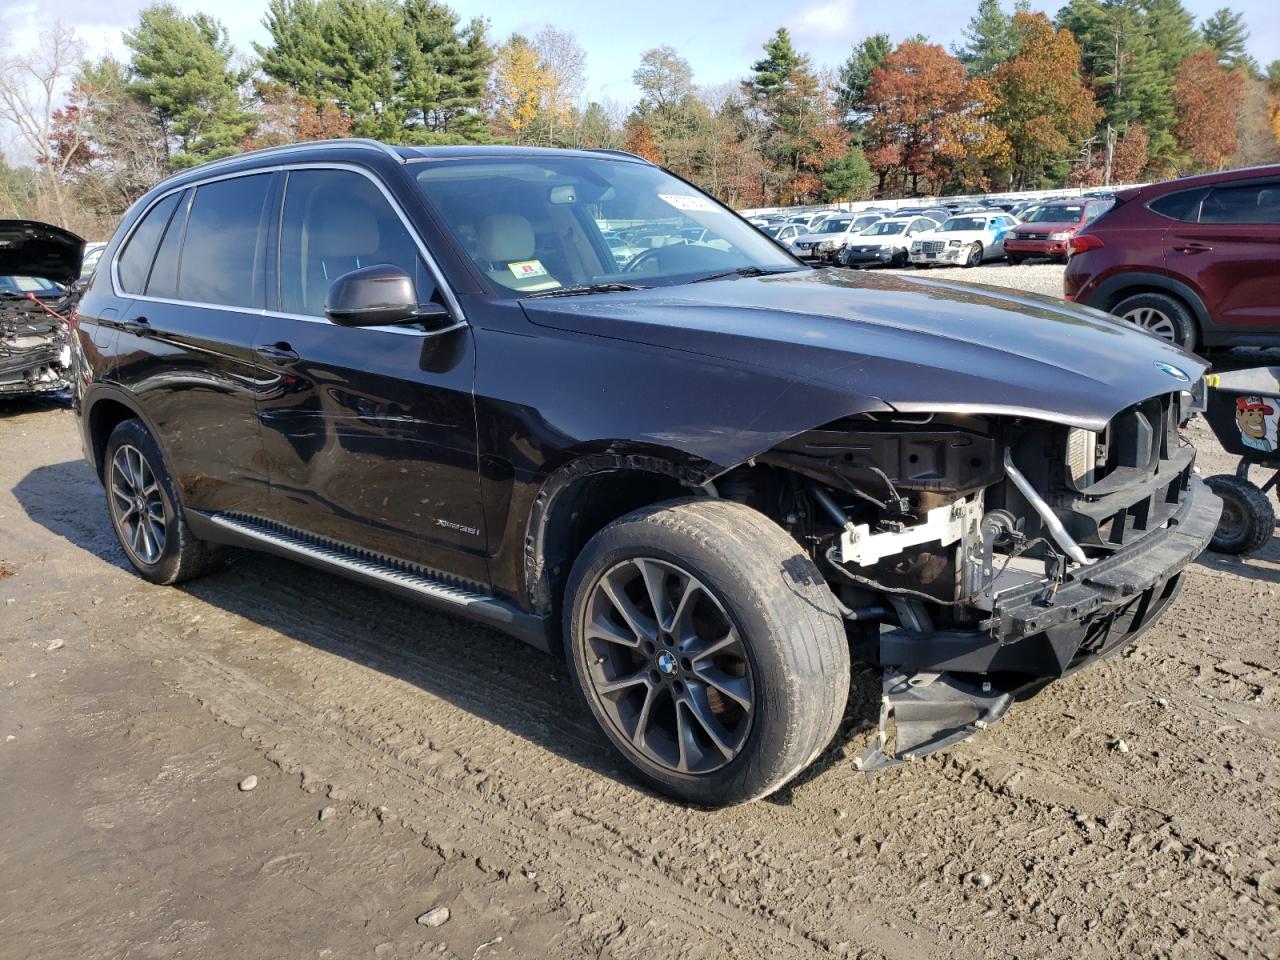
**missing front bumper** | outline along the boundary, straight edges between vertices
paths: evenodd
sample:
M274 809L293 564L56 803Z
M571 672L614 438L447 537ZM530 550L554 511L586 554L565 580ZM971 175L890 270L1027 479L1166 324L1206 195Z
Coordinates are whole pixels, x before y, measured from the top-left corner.
M1170 525L1106 559L1075 571L1062 588L1046 597L1041 589L1018 591L1000 598L985 631L888 631L880 636L880 659L884 667L880 729L875 744L858 758L854 766L869 773L932 753L966 739L1002 716L1014 698L1122 650L1158 620L1180 592L1183 570L1205 549L1215 530L1222 503L1198 478L1192 478L1185 500ZM897 726L893 750L887 749L889 719Z

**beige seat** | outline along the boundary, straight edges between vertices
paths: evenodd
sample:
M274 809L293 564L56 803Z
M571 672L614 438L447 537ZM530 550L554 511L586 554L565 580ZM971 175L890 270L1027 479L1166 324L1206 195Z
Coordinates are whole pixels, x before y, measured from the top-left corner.
M531 223L523 216L505 213L486 216L480 223L477 233L476 258L483 263L488 276L498 284L513 290L532 291L555 288L561 283L547 273L524 277L517 276L511 269L512 264L527 263L535 258L535 235Z

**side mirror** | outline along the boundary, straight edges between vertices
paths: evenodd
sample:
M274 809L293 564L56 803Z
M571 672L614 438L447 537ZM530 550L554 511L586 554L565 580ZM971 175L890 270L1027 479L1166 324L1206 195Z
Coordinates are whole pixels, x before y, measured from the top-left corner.
M421 323L429 328L439 328L449 325L450 318L446 307L436 303L418 304L411 276L401 268L390 264L377 264L348 272L338 277L330 286L325 301L325 316L336 324L351 327L362 327L414 323Z

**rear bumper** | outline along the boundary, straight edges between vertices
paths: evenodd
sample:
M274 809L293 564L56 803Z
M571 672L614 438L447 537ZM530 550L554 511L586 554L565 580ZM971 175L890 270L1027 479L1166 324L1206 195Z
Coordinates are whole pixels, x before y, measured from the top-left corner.
M1068 241L1032 240L1006 237L1004 244L1005 252L1026 256L1064 257L1069 255Z
M1002 593L983 631L945 631L923 634L897 630L880 635L880 661L905 673L922 672L1014 674L1023 679L1015 688L1063 676L1093 661L1113 654L1134 640L1162 614L1180 590L1182 572L1206 548L1215 531L1222 503L1198 477L1192 477L1182 504L1167 525L1105 559L1073 572L1056 592L1046 596L1040 584Z

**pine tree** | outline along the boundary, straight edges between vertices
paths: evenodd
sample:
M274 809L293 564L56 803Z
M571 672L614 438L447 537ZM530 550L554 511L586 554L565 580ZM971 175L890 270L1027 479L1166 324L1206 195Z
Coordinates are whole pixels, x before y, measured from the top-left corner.
M269 79L292 88L302 96L317 100L325 98L329 89L329 64L326 58L323 0L269 0L267 12L262 21L272 38L271 45L254 44L261 61L261 69Z
M126 33L123 40L132 53L130 93L156 113L170 142L174 167L181 167L233 154L255 126L255 118L246 108L239 90L247 80L247 72L232 67L233 51L223 25L204 14L185 15L170 4L160 4L141 11L138 27Z
M1011 16L1005 13L999 0L979 0L977 11L963 32L967 44L953 48L953 52L974 76L988 76L1001 64L1007 62L1014 55L1016 43Z
M1145 126L1152 157L1165 157L1176 147L1172 132L1174 117L1172 102L1173 74L1164 67L1162 55L1150 30L1146 12L1139 0L1071 0L1058 14L1057 23L1072 32L1081 48L1081 58L1085 71L1091 78L1096 98L1103 111L1103 126L1122 131L1139 121Z
M766 56L752 65L750 78L745 82L749 92L757 97L767 97L781 92L788 79L799 68L809 69L808 60L796 52L787 29L781 26L764 46Z
M1193 17L1180 0L1146 0L1147 29L1153 41L1162 69L1172 77L1185 59L1204 45L1200 35L1196 29Z
M894 48L887 33L870 35L855 46L840 71L840 83L837 102L845 117L846 126L853 131L859 131L865 118L865 96L871 84L871 74L882 65Z
M476 18L460 29L458 15L437 0L404 0L403 13L405 24L401 54L400 94L406 110L407 139L416 142L474 142L487 136L487 128L479 111L494 55L486 40L484 20Z
M1260 76L1260 71L1255 60L1248 54L1246 44L1250 35L1241 13L1224 7L1219 9L1202 25L1201 32L1205 44L1216 53L1218 64L1228 69L1244 68L1251 76Z

